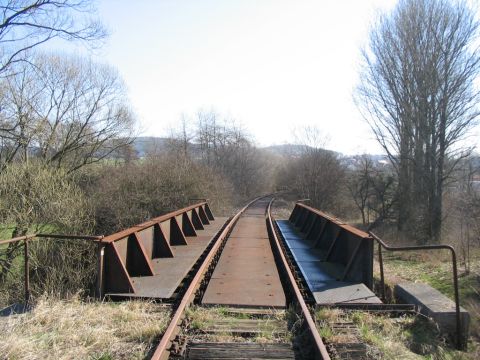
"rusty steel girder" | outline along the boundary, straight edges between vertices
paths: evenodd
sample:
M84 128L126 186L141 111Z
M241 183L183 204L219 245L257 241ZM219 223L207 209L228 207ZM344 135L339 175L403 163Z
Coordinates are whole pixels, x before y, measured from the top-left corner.
M178 245L188 245L187 237L197 237L197 232L202 230L215 219L207 202L204 201L155 218L148 221L105 237L99 243L98 293L101 298L105 293L124 294L135 294L136 290L132 277L147 276L155 275L152 260L160 258L172 258L176 256L171 246Z

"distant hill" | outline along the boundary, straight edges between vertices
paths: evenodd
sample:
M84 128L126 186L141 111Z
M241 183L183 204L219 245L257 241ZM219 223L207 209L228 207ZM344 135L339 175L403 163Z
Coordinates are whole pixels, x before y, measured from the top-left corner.
M262 149L268 152L279 155L286 156L293 156L293 157L301 155L305 149L305 145L289 144L285 144L281 145L273 145L265 147L262 147Z
M138 157L142 158L149 152L161 152L166 150L169 139L167 138L147 136L148 137L138 137L134 140L133 145ZM287 157L298 157L304 152L307 146L306 145L292 144L284 144L280 145L273 145L264 147L260 147L261 150L276 155ZM341 153L330 150L324 150L334 153L344 161L349 166L354 166L358 160L358 156L347 156ZM374 162L380 164L388 162L386 155L369 155ZM191 148L195 153L197 147L193 143Z
M284 144L282 145L274 145L261 148L261 149L274 154L283 156L288 157L298 157L303 154L306 150L310 149L312 150L314 149L307 145L291 144ZM341 153L327 149L319 149L329 153L333 154L338 157L342 158L346 157Z
M166 149L167 144L168 140L167 138L155 137L137 137L133 142L133 146L136 152L138 157L143 158L150 151L155 151L160 152Z

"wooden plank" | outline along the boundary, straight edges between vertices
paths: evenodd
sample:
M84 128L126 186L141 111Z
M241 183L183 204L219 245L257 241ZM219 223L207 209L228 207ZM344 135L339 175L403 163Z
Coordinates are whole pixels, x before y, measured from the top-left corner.
M250 343L191 343L187 344L187 359L228 359L232 360L255 359L295 359L295 354L290 344L281 343L269 344L248 342Z

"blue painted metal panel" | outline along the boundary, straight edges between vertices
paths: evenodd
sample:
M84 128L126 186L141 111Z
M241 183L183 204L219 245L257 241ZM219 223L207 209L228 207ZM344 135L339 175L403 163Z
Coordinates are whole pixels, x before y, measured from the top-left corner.
M294 225L287 220L277 220L276 222L283 238L291 252L304 277L309 288L318 304L347 302L351 303L362 302L377 303L381 302L368 287L361 283L357 283L345 281L338 281L342 276L344 269L344 265L339 263L331 262L324 262L326 251L314 247L314 242L310 240L306 240L302 234L296 229Z

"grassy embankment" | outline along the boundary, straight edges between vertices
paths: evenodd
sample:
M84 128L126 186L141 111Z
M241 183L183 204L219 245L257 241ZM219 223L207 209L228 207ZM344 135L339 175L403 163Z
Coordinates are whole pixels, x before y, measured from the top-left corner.
M136 301L116 303L89 301L76 296L68 300L61 300L54 296L45 295L39 299L34 299L32 310L26 313L0 317L0 332L4 335L0 343L0 359L103 359L143 359L151 349L152 345L162 334L169 318L169 310L149 302ZM0 298L1 308L11 304L6 300L13 297L7 291L18 291L17 298L23 298L23 250L20 249L15 258L10 272L4 282ZM7 239L11 237L13 228L3 227L0 232L0 239Z

